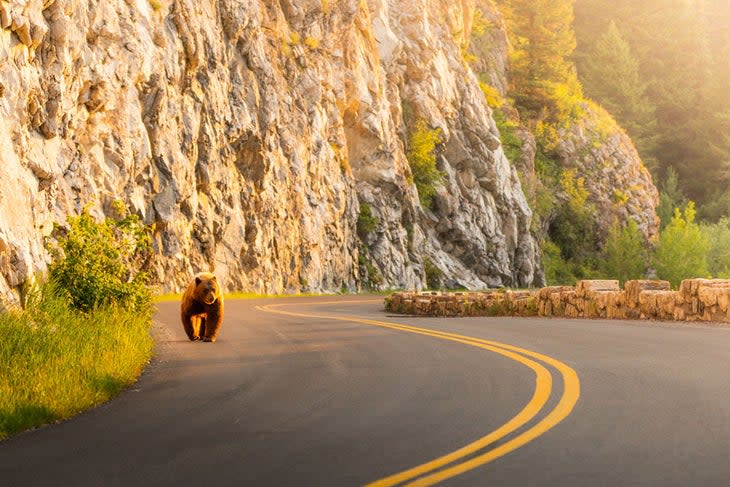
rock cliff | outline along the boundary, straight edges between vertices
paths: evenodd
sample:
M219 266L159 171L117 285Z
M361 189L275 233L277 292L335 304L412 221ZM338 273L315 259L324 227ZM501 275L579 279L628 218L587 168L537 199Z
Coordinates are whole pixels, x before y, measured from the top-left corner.
M88 205L99 218L112 211L113 203L121 200L154 227L155 258L150 271L163 290L177 290L198 270L213 269L229 289L268 292L355 290L367 281L378 287L422 288L429 269L443 285L473 288L504 285L525 286L543 283L538 247L529 231L532 216L516 171L505 156L493 117L463 52L473 23L474 1L310 0L196 2L192 0L0 0L0 279L0 294L13 301L24 283L45 269L49 257L43 246L56 224ZM441 132L436 162L444 177L430 208L421 207L406 156L410 131L416 119ZM358 217L365 204L372 210L373 230L358 236Z

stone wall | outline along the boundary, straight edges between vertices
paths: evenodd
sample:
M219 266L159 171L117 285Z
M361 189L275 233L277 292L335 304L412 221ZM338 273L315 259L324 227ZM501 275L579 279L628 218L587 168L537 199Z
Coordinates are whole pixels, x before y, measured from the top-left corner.
M579 281L576 286L554 286L532 291L457 292L453 293L431 292L399 292L387 297L385 301L386 310L398 313L431 316L529 316L618 319L639 319L730 322L730 280L691 279L682 281L679 291L672 291L668 281L638 280L628 281L622 290L616 280L589 280Z

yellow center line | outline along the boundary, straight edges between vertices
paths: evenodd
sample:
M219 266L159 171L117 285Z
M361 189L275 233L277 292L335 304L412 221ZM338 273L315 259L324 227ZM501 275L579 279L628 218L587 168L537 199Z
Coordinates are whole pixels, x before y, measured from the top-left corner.
M552 388L552 377L549 371L542 365L525 357L525 355L542 361L556 368L563 377L563 394L555 408L544 418L532 427L503 444L475 457L414 481L406 485L421 486L429 486L486 464L522 446L538 437L559 423L570 414L580 395L580 384L577 374L572 368L553 358L539 353L502 343L461 335L405 325L350 316L317 315L291 312L273 309L275 307L305 303L288 303L275 305L257 306L259 310L292 316L355 322L439 338L469 345L503 355L532 369L535 374L535 390L531 399L519 413L506 423L490 433L459 449L430 461L371 483L366 487L383 487L397 485L433 471L481 450L526 424L538 414L549 398ZM306 303L310 305L360 303L367 301L351 301Z

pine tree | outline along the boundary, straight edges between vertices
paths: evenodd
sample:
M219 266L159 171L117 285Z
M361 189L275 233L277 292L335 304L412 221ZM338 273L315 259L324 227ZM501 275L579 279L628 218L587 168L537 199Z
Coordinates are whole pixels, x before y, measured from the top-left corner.
M627 131L634 141L647 166L652 170L656 164L653 154L656 149L656 137L657 123L654 113L655 109L646 96L647 85L641 79L639 72L639 63L632 53L631 48L613 21L611 21L606 31L599 37L582 66L581 77L586 92L590 97L594 98L610 112Z
M568 117L582 94L570 56L575 49L576 43L572 25L574 0L502 0L513 49L511 56L511 92L514 96L517 106L531 119L542 117L549 118L553 121L560 121Z

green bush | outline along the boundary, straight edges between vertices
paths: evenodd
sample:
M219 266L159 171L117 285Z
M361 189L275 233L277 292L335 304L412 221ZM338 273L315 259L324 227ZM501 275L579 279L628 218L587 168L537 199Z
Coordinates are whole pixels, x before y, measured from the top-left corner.
M659 242L654 257L654 264L658 277L671 282L675 289L683 279L703 277L709 276L707 255L709 251L709 244L707 238L695 222L695 205L691 200L684 211L684 216L677 207L672 220L660 234Z
M599 267L600 276L609 279L618 279L622 284L629 280L643 278L647 267L649 256L644 244L644 239L634 219L629 219L624 227L617 222L609 229L608 237L604 247Z
M357 232L361 239L365 239L377 226L379 222L377 218L373 216L371 206L366 203L360 203L360 211L357 222Z
M519 159L521 155L523 147L523 142L517 133L518 123L507 119L501 110L495 110L493 113L494 119L497 125L500 134L500 138L503 150L509 161L513 163Z
M730 218L726 217L714 224L705 224L701 225L702 232L709 244L708 263L709 272L714 277L726 279L730 278Z
M430 129L423 119L417 121L415 126L410 135L407 157L422 207L430 208L436 191L436 186L442 182L444 175L436 166L435 148L441 141L441 129Z
M428 289L439 289L441 286L441 280L443 276L443 272L428 258L424 258L423 263L425 276Z
M86 207L78 217L67 217L67 228L56 228L57 242L49 247L55 261L49 266L49 278L74 307L83 311L89 311L100 306L114 305L140 313L149 313L151 308L151 291L147 286L148 274L141 270L150 254L150 230L141 223L139 216L128 214L118 219L107 219L97 223Z

